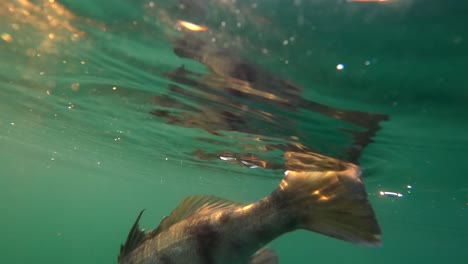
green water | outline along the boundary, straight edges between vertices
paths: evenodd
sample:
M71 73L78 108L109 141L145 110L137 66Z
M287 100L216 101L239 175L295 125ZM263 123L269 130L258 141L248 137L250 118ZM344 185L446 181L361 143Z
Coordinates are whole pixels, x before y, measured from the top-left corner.
M156 106L150 98L167 93L169 80L162 74L183 65L197 72L206 71L200 63L177 57L172 50L171 37L178 33L172 28L175 21L182 19L205 25L224 34L242 54L267 70L302 87L304 98L336 107L387 114L390 118L366 148L359 160L367 190L383 232L381 248L365 248L303 231L284 235L271 244L282 263L441 263L465 263L468 258L468 171L464 163L468 147L468 87L466 79L468 56L467 5L458 1L398 0L388 3L354 3L336 0L266 1L191 1L182 12L179 3L117 0L83 1L21 1L5 0L0 3L0 180L0 263L115 263L119 248L140 208L147 208L141 224L148 229L153 228L184 197L191 194L210 194L246 203L263 197L276 187L282 176L282 170L251 169L215 160L199 160L190 155L194 149L214 150L218 148L197 139L214 137L202 128L170 125L150 114ZM306 138L310 134L323 136L322 146L342 144L337 135L326 136L329 127L324 123L310 123L310 113L301 111L288 117L297 122L296 132ZM380 196L380 190L401 193L401 198ZM343 64L345 69L337 70L337 64Z

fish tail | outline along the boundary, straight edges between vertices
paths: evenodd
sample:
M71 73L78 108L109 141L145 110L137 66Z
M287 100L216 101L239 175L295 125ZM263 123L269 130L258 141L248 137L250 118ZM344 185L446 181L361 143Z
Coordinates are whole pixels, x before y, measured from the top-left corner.
M380 246L380 236L381 232L373 210L368 200L364 185L360 178L360 170L357 166L347 163L342 163L342 169L338 170L318 171L286 171L283 180L273 194L281 200L282 208L287 213L296 219L297 228L309 230L349 242L371 246Z

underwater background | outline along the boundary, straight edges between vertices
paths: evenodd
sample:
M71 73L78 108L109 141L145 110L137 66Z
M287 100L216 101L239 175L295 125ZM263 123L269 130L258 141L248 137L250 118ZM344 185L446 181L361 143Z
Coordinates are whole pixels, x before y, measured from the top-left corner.
M119 248L139 211L146 208L140 225L151 230L188 194L208 194L246 203L262 198L276 188L283 175L283 168L256 166L262 162L231 162L235 155L256 153L264 161L281 165L281 151L259 152L258 141L280 144L297 140L329 156L341 158L340 153L352 143L351 134L343 132L349 125L302 108L292 110L267 101L246 100L242 104L259 111L243 111L241 120L228 129L212 120L220 113L239 113L214 100L185 97L173 87L191 91L190 82L181 83L166 74L182 67L202 76L202 81L212 77L203 63L174 54L173 41L182 34L181 20L201 25L201 34L212 34L209 40L256 65L263 70L302 89L301 93L287 98L317 102L331 107L387 115L358 158L364 183L382 229L382 247L365 248L306 231L298 231L284 235L270 244L278 254L280 263L441 263L465 263L468 258L468 170L465 162L468 150L468 85L466 72L468 68L468 4L461 1L412 0L376 1L314 0L260 0L256 1L208 0L181 1L105 0L2 0L0 7L0 263L116 263ZM169 112L190 112L186 105L210 110L184 119L164 119ZM185 104L171 104L168 95ZM237 99L235 92L222 99ZM270 88L279 93L283 86Z

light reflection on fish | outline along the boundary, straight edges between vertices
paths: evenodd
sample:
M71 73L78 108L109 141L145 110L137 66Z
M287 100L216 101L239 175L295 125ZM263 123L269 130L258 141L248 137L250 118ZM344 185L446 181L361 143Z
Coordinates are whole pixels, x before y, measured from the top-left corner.
M322 170L286 171L283 179L277 188L269 195L257 202L245 205L210 196L191 196L184 199L172 212L169 216L163 219L158 227L146 234L139 228L138 223L143 211L139 215L129 233L126 243L122 245L118 259L118 264L186 264L231 264L260 263L267 264L278 263L278 259L272 249L264 248L269 242L286 233L299 229L309 230L357 244L375 246L380 244L380 230L372 208L368 201L364 186L360 179L360 171L358 167L348 163L340 162L337 170ZM326 161L331 158L323 157Z

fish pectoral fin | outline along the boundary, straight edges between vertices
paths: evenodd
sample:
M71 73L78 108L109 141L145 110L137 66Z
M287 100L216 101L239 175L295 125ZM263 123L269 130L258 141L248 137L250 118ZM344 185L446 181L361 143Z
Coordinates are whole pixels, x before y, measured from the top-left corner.
M141 210L135 221L128 234L127 239L124 245L121 245L120 249L120 253L118 257L118 259L120 259L124 257L129 253L135 249L137 247L143 242L146 235L144 231L139 229L139 221L142 215L145 210Z
M263 248L256 252L249 260L248 264L278 264L278 258L275 252L270 248Z
M227 200L213 196L201 195L196 195L187 197L181 201L177 207L173 210L169 216L163 218L159 225L155 230L151 232L151 235L154 236L167 229L175 223L180 221L197 213L202 213L209 212L213 210L223 209L231 207L237 207L241 206L240 204Z

